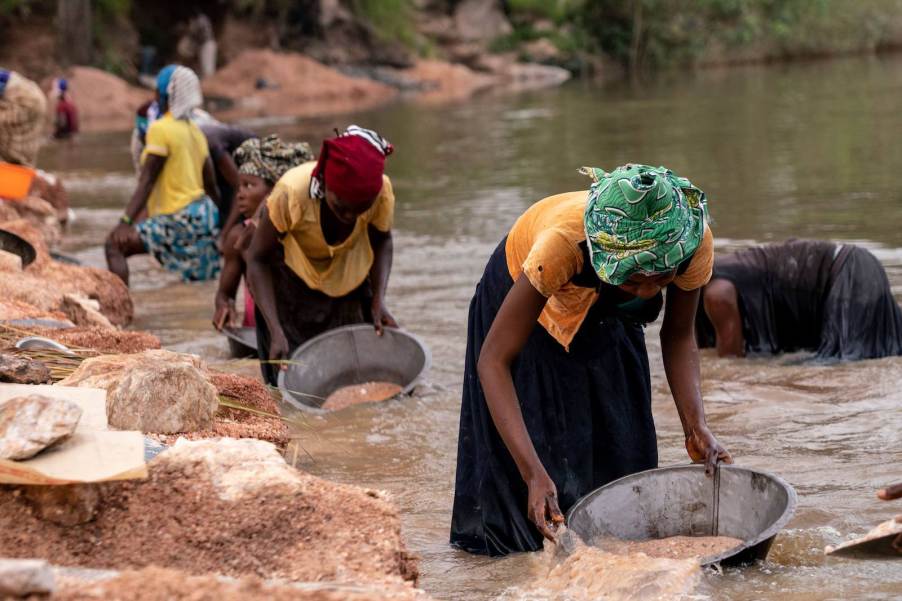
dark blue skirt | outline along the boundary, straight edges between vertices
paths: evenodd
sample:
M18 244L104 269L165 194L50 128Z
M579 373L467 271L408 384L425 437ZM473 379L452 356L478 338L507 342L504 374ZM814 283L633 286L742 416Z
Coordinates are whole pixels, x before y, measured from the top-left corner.
M650 374L642 324L596 303L567 351L538 323L511 369L525 424L538 455L557 488L560 507L565 513L578 499L599 486L623 476L658 466L656 437L651 408ZM527 516L527 487L491 419L476 369L481 346L503 301L513 284L507 268L504 240L489 261L470 305L454 500L450 539L453 546L470 552L497 556L515 552L541 549L543 538Z

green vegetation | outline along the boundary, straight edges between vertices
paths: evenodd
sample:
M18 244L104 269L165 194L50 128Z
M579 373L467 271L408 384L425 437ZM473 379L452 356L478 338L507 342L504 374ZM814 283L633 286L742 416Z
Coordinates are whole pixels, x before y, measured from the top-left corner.
M632 0L592 0L583 2L575 14L578 25L592 37L600 50L634 68L642 65L665 66L725 58L719 53L737 56L749 50L749 58L776 59L874 50L896 42L891 37L902 19L902 2L895 0Z
M355 15L362 20L370 24L379 36L386 40L396 40L409 47L415 47L417 42L412 23L412 0L352 0L351 7Z

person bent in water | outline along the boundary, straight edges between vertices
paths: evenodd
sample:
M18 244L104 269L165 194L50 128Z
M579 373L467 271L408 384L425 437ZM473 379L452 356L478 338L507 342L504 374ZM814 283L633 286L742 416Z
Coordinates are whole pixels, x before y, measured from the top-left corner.
M138 184L118 224L107 237L105 249L108 268L129 284L128 256L150 253L168 270L179 274L185 282L214 279L220 270L220 255L215 243L219 234L218 191L206 138L191 118L202 102L200 83L195 73L186 67L171 65L161 70L157 82L157 94L163 117L150 123L147 130Z
M274 134L262 140L253 138L244 141L234 152L234 160L238 181L236 203L236 211L242 218L226 232L223 247L223 266L216 295L213 323L217 330L238 325L235 298L241 279L245 274L246 263L243 256L248 247L256 229L258 208L270 194L275 184L289 169L311 160L315 157L307 143L285 143ZM250 291L245 289L244 327L255 327L254 302Z
M384 301L393 256L392 229L395 200L390 180L384 173L385 158L394 148L375 132L351 125L344 133L323 142L318 161L303 164L290 170L279 180L263 207L247 258L247 275L256 304L257 341L263 375L268 383L275 384L279 368L274 362L288 359L292 351L303 342L327 330L353 323L372 322L380 334L383 326L397 326Z
M714 240L708 225L704 192L667 169L628 164L609 173L596 168L582 170L594 180L590 190L561 194L536 202L517 221L490 258L470 306L450 544L473 553L496 555L541 549L543 536L552 539L565 511L588 492L619 477L658 466L657 441L651 406L650 373L643 328L665 308L661 337L664 367L683 427L686 448L693 461L704 462L709 475L719 461L733 461L706 425L699 380L699 359L694 337L694 322L700 289L710 278Z
M865 249L853 245L811 240L791 240L784 243L750 248L715 259L712 281L705 287L696 322L698 343L702 347L716 347L719 356L744 356L749 353L775 354L784 352L813 351L819 359L857 360L902 355L902 311L894 300L886 273L877 258Z

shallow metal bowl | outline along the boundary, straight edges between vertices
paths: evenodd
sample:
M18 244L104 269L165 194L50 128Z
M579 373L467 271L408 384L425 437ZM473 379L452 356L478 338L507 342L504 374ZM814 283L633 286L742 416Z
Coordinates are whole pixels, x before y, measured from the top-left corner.
M222 333L227 337L231 356L234 358L242 358L257 357L257 336L255 327L241 327L237 328L223 328Z
M27 241L21 237L13 233L6 230L0 230L0 250L12 253L20 257L22 262L23 269L33 262L36 258L36 252L34 247Z
M766 557L775 536L791 518L797 504L797 496L793 488L782 479L769 473L736 466L720 466L719 501L715 518L715 479L706 477L702 465L688 465L652 469L627 476L607 484L584 496L567 512L568 527L589 544L599 537L611 536L626 540L643 540L679 536L730 536L742 540L743 544L717 555L701 558L701 564L743 565Z
M415 336L403 330L386 327L382 336L377 336L371 324L357 324L330 330L306 342L295 350L287 370L279 372L278 385L286 401L303 410L319 411L325 397L341 387L371 381L392 382L402 387L402 393L410 393L431 364L431 355L426 346Z

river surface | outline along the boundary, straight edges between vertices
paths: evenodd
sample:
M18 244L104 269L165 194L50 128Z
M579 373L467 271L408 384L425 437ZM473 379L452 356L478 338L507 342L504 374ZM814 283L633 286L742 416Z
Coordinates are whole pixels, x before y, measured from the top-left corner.
M576 170L583 164L612 168L626 162L665 164L707 191L718 252L797 236L857 242L870 248L886 266L895 291L902 294L902 110L902 58L884 57L773 67L752 67L663 76L640 85L571 83L561 88L513 95L491 94L455 106L423 107L401 103L369 113L293 124L255 124L256 129L314 141L351 121L380 130L398 148L387 164L397 195L395 259L388 299L394 315L432 348L433 365L426 382L414 396L379 406L358 407L325 417L307 417L295 458L301 467L326 478L390 491L400 508L407 542L422 557L420 585L439 599L490 599L531 579L534 562L523 554L496 561L455 551L447 543L453 485L468 301L491 251L525 207L547 195L588 186ZM701 370L709 424L740 465L772 471L787 479L799 493L799 508L764 564L704 575L699 598L731 600L776 599L902 599L902 562L824 558L822 549L902 512L902 504L877 501L875 490L902 477L902 358L834 365L813 364L801 356L721 360L705 351ZM101 245L134 186L126 134L85 136L72 145L51 146L43 151L42 166L65 177L78 217L63 248L89 263L103 265ZM137 314L134 327L157 333L166 346L224 362L227 347L211 328L213 284L183 285L144 259L132 261ZM647 328L661 466L687 462L678 418L663 375L656 323ZM232 365L253 374L254 366Z

